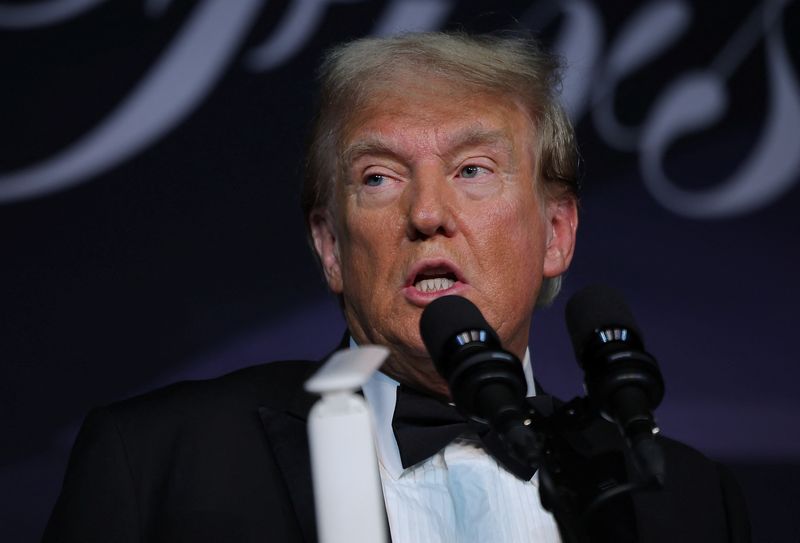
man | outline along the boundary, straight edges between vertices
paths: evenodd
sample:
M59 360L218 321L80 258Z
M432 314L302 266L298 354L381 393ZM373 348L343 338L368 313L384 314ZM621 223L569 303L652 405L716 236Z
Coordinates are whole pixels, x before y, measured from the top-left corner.
M465 433L417 459L391 433L392 414L404 393L431 402L431 409L447 408L448 386L435 371L418 332L422 309L439 295L458 294L477 304L506 347L523 361L530 393L534 393L527 338L535 305L553 298L572 257L577 223L576 156L572 130L555 97L558 64L528 41L441 34L413 34L394 38L359 40L332 51L322 66L320 107L311 141L303 201L311 238L330 289L339 296L349 330L348 345L385 344L392 354L363 391L375 414L378 454L389 525L393 541L559 541L557 526L538 501L537 478L514 473L487 451L474 434ZM301 385L318 365L297 361L254 367L209 382L185 383L92 412L75 445L62 492L45 535L45 541L315 541L305 419L314 398L302 392ZM670 443L667 461L679 460L681 468L662 494L637 499L616 540L735 541L736 521L729 518L735 504L715 466L692 451Z

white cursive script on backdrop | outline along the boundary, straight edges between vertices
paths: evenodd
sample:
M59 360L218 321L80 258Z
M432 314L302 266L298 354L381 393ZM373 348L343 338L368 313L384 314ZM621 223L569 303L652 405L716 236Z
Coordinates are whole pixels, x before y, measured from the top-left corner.
M676 214L697 218L721 218L751 213L774 201L795 185L800 177L800 90L786 47L780 25L782 9L791 0L771 0L758 7L705 72L685 73L665 88L640 126L624 126L616 117L613 106L617 84L672 46L691 27L692 9L684 0L653 0L640 6L604 48L605 30L598 7L588 0L536 1L519 22L535 30L544 27L560 14L564 18L554 46L571 67L565 76L562 97L574 123L588 112L599 136L611 147L638 153L644 184L656 200ZM217 84L266 4L266 0L206 0L199 2L165 51L143 78L105 119L62 151L22 170L0 174L0 203L29 199L66 189L86 181L131 158L162 138L197 108ZM769 78L768 113L754 148L730 176L703 190L682 189L664 171L664 156L676 139L714 124L726 111L727 94L726 81L761 36L766 36L766 62ZM290 61L312 39L331 4L356 4L364 0L293 0L271 36L243 55L244 67L257 72L272 70ZM443 26L456 0L391 0L374 25L372 34L385 35L411 30L435 30ZM63 23L99 5L104 0L57 0L12 6L0 4L0 28L22 29ZM145 5L149 15L156 17L166 10L170 0L148 0Z

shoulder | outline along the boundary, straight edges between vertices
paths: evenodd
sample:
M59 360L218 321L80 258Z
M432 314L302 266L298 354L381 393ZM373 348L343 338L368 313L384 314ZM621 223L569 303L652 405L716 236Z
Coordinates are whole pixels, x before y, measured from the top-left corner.
M736 481L724 467L685 443L660 435L656 439L664 454L665 466L665 480L663 488L636 489L631 496L639 533L637 541L650 542L675 541L707 543L729 541L750 541L747 509ZM577 454L574 465L568 466L573 473L582 474L588 482L600 480L604 486L610 480L639 481L640 477L633 454L616 425L599 417L590 409L584 419L577 417L574 428L568 428L564 435ZM593 479L599 472L609 476ZM581 403L571 403L577 410ZM613 514L620 515L620 509ZM609 506L615 507L613 500Z
M109 417L126 430L145 430L149 433L156 429L153 425L160 427L200 423L204 426L217 426L226 424L226 419L257 411L261 407L284 410L300 397L307 395L303 389L303 383L320 366L318 361L293 360L271 362L242 369L213 379L179 382L129 399L123 400L95 410L94 413Z
M714 472L716 469L716 463L712 460L696 449L687 444L667 436L659 436L657 440L660 444L671 464L675 464L681 471L703 471Z
M642 523L642 531L648 535L643 541L661 541L656 533L673 533L685 541L721 542L725 541L750 542L750 528L746 503L737 483L726 467L686 444L663 436L658 440L662 446L666 462L666 475L664 487L654 492L642 492L637 495L638 516ZM674 519L682 519L678 525L674 525ZM663 525L666 519L670 527Z
M724 495L734 494L739 492L736 482L729 470L722 464L690 446L682 442L666 437L662 437L658 440L663 448L667 463L668 474L673 480L682 481L689 487L698 490L705 486L710 493L720 493Z
M284 411L298 398L310 397L303 390L303 382L317 367L317 363L308 361L285 361L250 367L210 380L180 382L136 397L95 409L86 418L73 447L61 494L51 518L45 540L62 541L70 538L103 541L130 541L149 538L145 534L179 525L179 530L192 529L185 520L195 506L206 512L193 518L195 522L220 521L226 530L234 530L246 521L258 527L264 518L283 521L278 512L270 516L263 512L285 510L282 478L273 457L259 413L261 406ZM240 496L252 498L252 504L235 510L237 524L229 527L227 514L241 503ZM304 428L301 424L298 434L302 438Z

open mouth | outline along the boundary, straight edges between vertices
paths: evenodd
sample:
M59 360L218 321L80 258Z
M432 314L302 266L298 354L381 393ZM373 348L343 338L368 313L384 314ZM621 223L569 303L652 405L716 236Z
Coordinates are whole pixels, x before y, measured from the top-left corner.
M403 293L407 300L412 304L422 308L438 297L446 295L465 295L469 290L469 285L460 269L451 261L446 258L428 258L419 260L410 268L404 284Z
M446 290L453 287L457 279L454 273L450 272L446 273L430 273L426 272L422 274L418 274L414 281L414 287L421 292L434 292Z
M449 290L460 280L457 274L450 266L444 265L437 265L435 266L424 266L416 272L410 282L416 290L422 293L432 293Z

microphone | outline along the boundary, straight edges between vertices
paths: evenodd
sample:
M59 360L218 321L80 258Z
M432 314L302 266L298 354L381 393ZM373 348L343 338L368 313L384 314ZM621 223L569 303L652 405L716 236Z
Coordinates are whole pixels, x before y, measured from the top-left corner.
M452 398L457 408L466 416L482 422L486 422L501 436L517 459L532 465L538 460L538 440L530 428L533 413L526 401L527 385L521 362L515 355L503 349L497 335L474 304L463 297L451 295L438 298L426 307L421 316L420 325L421 336L437 370L448 382Z
M596 285L584 289L573 296L566 305L566 323L578 361L585 373L585 386L589 399L604 415L617 423L632 450L641 472L663 485L665 472L663 452L653 436L659 431L652 414L663 398L665 386L655 358L645 351L640 332L630 310L619 292L609 287Z

